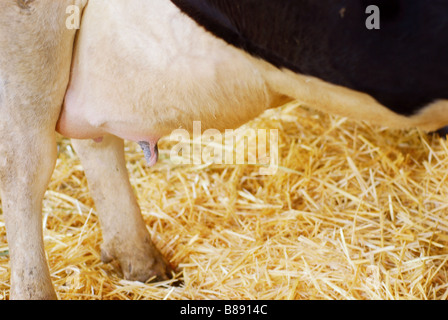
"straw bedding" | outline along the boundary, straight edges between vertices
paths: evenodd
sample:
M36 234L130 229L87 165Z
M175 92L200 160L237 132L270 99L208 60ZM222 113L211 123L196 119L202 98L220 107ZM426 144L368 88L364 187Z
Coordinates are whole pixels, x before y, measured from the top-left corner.
M279 169L275 175L261 176L257 165L175 165L169 156L173 142L166 139L159 144L160 156L158 165L147 169L142 152L136 143L126 143L129 174L149 230L158 248L182 271L176 276L184 281L180 287L171 286L169 281L158 283L142 283L123 280L116 269L100 261L101 229L81 166L68 141L60 138L57 166L44 201L43 219L46 249L54 285L60 299L447 299L448 292L448 143L438 137L415 130L391 130L320 113L291 104L279 109L270 110L244 128L279 129ZM3 219L0 215L0 299L9 299L9 276L8 249Z

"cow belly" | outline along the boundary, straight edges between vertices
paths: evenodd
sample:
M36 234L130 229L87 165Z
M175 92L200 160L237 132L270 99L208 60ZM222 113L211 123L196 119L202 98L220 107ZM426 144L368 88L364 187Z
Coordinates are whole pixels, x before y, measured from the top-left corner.
M213 128L220 130L237 127L258 115L273 103L278 97L272 94L255 63L255 59L209 34L177 9L170 1L147 1L91 0L84 14L82 27L76 45L71 79L57 128L60 133L68 137L81 139L98 138L108 133L134 141L154 141L178 128L192 129L193 121L202 121L202 129Z
M417 114L410 116L397 114L384 106L367 94L342 87L309 76L297 74L287 70L280 70L267 62L257 59L213 36L180 11L170 1L162 0L145 1L141 0L126 1L116 0L90 0L84 14L82 28L76 43L70 83L57 127L58 131L67 137L80 139L99 138L107 134L113 134L122 138L135 141L145 141L154 146L158 139L179 128L192 130L193 121L201 121L201 129L214 128L220 130L235 128L258 115L269 107L277 106L282 97L291 97L319 110L395 128L419 127L424 130L433 131L448 125L448 100L439 100L421 108Z

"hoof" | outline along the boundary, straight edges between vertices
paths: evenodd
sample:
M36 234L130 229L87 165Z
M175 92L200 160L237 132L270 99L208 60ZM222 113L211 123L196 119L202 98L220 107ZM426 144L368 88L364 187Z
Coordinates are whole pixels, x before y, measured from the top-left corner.
M116 246L104 245L101 251L101 260L105 263L109 263L122 273L123 279L134 281L146 282L149 280L153 282L165 281L173 278L175 274L175 269L171 265L154 245L151 240L146 240L142 246L138 247L129 248L129 250L118 250Z
M439 135L442 138L446 140L447 139L448 131L448 126L444 127L432 133Z

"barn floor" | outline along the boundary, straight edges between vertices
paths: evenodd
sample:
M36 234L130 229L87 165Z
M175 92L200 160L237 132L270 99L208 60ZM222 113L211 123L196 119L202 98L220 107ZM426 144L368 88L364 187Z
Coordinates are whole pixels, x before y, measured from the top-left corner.
M122 280L115 268L100 261L101 230L81 166L67 140L60 139L57 167L45 198L43 214L46 246L53 282L60 299L338 299L448 299L448 143L440 138L414 130L392 130L319 113L291 104L279 109L271 110L244 128L279 129L279 168L275 175L260 175L260 165L175 165L169 158L172 142L165 140L159 144L160 156L158 165L148 169L138 144L126 143L128 168L149 230L155 243L170 260L181 269L182 286L174 287L168 282L147 284ZM3 219L0 214L0 299L9 299L9 275L8 250Z

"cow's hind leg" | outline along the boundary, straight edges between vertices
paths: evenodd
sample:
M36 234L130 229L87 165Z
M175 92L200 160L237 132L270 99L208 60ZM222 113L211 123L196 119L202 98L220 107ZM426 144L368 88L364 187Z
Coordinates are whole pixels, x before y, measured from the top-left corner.
M90 190L98 212L103 233L102 260L107 263L114 261L118 262L125 278L131 280L145 281L154 276L157 280L168 279L171 275L171 268L162 255L153 244L147 230L129 180L127 169L125 164L123 140L113 136L105 136L101 142L96 142L89 140L72 140L72 144L81 160L88 182Z
M44 250L42 224L41 218L42 200L55 164L56 156L55 128L68 81L75 30L69 30L65 25L67 6L79 3L75 0L49 0L27 1L1 0L0 5L0 191L10 253L11 277L10 299L54 299L56 295L50 280L50 275Z

